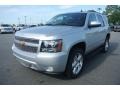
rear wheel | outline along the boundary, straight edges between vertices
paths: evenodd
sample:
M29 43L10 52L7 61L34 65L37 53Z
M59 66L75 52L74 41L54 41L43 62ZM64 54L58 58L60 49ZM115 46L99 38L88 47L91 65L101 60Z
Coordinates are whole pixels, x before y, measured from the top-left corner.
M110 43L109 40L109 37L107 37L105 41L103 46L103 50L101 51L106 52L109 50Z
M79 76L83 66L84 54L83 50L81 49L76 48L74 49L70 52L69 58L68 56L68 61L65 73L67 76L67 77L72 78L77 78Z

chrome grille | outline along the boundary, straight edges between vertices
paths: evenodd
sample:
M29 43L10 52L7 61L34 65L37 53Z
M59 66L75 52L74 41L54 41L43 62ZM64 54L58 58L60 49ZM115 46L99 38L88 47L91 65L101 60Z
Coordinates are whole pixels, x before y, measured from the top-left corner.
M12 28L4 28L4 30L12 30Z
M23 41L32 43L39 44L39 40L34 39L30 38L27 38L15 36L15 40Z
M23 51L35 53L37 53L39 42L39 40L27 38L19 37L15 37L14 43L17 48Z

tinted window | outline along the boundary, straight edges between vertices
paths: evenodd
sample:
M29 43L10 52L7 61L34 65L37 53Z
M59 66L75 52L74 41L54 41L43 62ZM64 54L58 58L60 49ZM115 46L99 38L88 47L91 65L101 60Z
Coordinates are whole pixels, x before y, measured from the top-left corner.
M84 26L86 17L86 13L67 13L69 14L64 14L58 15L54 17L49 21L45 24L47 25L54 25L52 26L61 25L74 26Z
M90 14L89 17L89 22L93 21L97 21L96 16L95 14Z
M104 25L105 27L103 19L101 15L97 15L98 20L101 24L102 28Z

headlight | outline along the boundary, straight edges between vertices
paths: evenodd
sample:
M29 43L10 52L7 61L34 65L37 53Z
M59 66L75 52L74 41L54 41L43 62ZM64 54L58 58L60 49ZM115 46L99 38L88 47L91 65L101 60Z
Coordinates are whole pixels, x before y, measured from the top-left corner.
M62 40L60 39L58 40L50 40L42 41L41 45L40 52L61 52L62 48Z

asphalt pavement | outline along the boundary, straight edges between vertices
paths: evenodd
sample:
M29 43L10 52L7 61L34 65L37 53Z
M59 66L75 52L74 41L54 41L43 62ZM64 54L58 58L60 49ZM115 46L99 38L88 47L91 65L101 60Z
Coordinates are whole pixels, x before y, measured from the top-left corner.
M106 53L102 53L99 51L87 57L87 60L85 61L85 65L81 74L77 79L68 79L63 75L48 74L33 70L25 67L20 64L13 55L12 52L11 48L13 43L14 34L0 34L0 84L5 85L7 84L14 85L12 84L25 85L23 84L28 85L44 85L48 84L52 85L56 84L63 85L70 85L68 84L75 85L115 85L115 84L119 85L120 83L120 32L112 32L111 35L110 44L110 48L108 52Z

